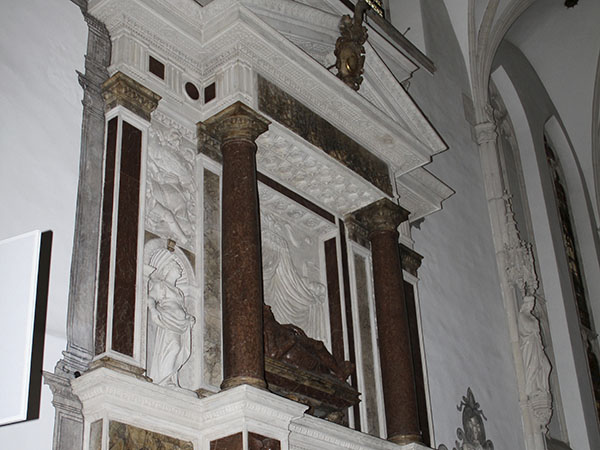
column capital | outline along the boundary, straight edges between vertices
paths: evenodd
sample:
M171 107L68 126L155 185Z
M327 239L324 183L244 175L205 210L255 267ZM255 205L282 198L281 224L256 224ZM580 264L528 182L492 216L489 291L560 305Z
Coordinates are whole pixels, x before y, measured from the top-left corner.
M475 127L474 126L477 142L480 145L490 142L496 142L497 137L498 135L496 130L497 128L496 124L492 120L476 124Z
M198 129L216 139L222 143L232 140L244 140L253 142L263 133L267 131L271 122L243 103L238 101L203 122L198 122Z
M121 72L117 72L102 84L102 93L104 98L106 113L117 106L123 106L141 117L147 121L150 121L150 115L157 107L159 102L162 97Z
M352 213L357 222L367 229L370 235L375 232L382 231L395 231L400 224L408 219L410 212L390 200L386 198L382 198Z

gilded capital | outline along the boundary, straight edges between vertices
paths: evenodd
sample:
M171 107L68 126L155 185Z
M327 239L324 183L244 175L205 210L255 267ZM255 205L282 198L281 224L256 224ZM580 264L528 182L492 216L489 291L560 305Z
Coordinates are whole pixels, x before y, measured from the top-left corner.
M148 121L150 121L150 114L157 108L160 96L131 78L121 72L118 72L103 83L102 88L105 105L105 109L107 112L119 105L123 106Z
M243 103L238 101L203 122L198 123L198 130L209 135L222 143L231 140L245 140L254 142L258 136L267 131L269 126L270 122L252 109Z
M356 211L352 215L361 225L368 230L369 234L380 231L395 231L400 224L408 219L410 213L406 210L387 198L383 198L372 203Z

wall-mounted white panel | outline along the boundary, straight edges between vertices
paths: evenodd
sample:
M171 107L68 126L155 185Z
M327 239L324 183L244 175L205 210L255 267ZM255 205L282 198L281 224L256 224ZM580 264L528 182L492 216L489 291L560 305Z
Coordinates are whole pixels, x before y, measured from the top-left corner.
M43 338L47 298L49 263L49 239L52 234L34 231L22 235L0 241L0 353L3 363L0 372L0 384L3 388L3 398L0 404L0 425L36 418L39 414L39 400L41 376L41 364L43 353Z

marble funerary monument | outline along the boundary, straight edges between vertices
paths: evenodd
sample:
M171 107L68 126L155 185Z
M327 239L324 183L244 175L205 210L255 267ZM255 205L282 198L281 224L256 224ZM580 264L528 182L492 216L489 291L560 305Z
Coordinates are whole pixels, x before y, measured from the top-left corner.
M53 391L56 414L54 445L57 449L161 448L174 449L364 449L427 448L429 428L415 297L420 256L411 249L410 224L436 211L453 191L423 167L446 146L375 51L394 52L407 79L416 66L377 34L364 41L364 75L357 92L334 75L334 50L340 17L327 11L327 3L280 0L215 0L204 7L192 0L94 0L83 10L90 30L85 73L79 75L85 93L78 211L74 249L67 348L54 373L45 377Z

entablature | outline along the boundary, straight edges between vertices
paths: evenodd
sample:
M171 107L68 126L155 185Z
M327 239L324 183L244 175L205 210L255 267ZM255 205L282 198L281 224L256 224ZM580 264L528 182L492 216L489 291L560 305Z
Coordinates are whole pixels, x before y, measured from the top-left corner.
M154 114L177 123L186 130L195 130L195 124L204 120L236 101L242 101L257 110L260 96L258 82L259 76L277 86L386 164L392 189L388 190L377 184L366 183L364 203L386 196L392 198L401 193L400 203L409 210L418 210L419 218L438 209L451 190L440 181L431 176L426 183L418 184L426 170L421 168L430 162L433 156L447 147L370 44L366 44L365 95L353 91L289 37L298 36L320 43L322 52L337 33L338 16L318 8L287 0L219 0L202 7L192 0L99 0L90 2L90 12L106 24L113 42L113 53L109 73L123 72L159 94L164 98ZM207 102L202 98L193 101L184 91L187 82L194 84L200 93L208 86L215 84L215 98ZM163 80L148 71L148 56L156 58L166 66ZM349 176L364 185L364 179L331 159L329 154L325 159L329 165L337 166L342 176ZM419 190L426 185L430 186L434 178L433 196ZM340 216L349 211L344 207L338 207ZM306 142L304 151L315 151ZM404 180L412 181L404 186Z

